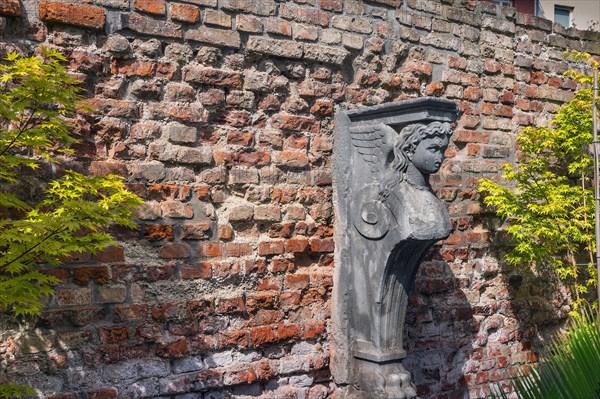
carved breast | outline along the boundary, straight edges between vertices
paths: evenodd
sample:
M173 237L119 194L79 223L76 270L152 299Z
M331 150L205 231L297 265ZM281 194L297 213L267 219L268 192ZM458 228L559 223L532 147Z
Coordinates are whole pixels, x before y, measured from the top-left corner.
M411 239L433 241L444 239L449 235L451 230L449 214L444 203L436 197L434 193L426 189L414 187L406 182L402 182L396 191L401 200L399 206L403 207L403 212L397 212L397 214L403 214L408 226L408 231L401 235Z

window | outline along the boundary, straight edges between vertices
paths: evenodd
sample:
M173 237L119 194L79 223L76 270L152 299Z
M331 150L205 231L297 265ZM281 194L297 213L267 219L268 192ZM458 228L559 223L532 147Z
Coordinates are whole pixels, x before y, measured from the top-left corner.
M493 0L493 4L499 5L501 6L512 7L513 5L513 4L512 0Z
M571 27L571 17L573 9L568 7L561 6L555 5L554 12L554 21L559 24L563 25L565 27Z

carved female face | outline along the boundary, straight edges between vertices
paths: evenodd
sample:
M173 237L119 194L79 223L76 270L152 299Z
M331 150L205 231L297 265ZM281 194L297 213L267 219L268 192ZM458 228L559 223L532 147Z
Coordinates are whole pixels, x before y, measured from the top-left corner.
M420 141L411 157L411 162L421 173L429 175L430 174L435 173L439 170L444 159L444 154L449 142L448 137L433 136L425 138Z

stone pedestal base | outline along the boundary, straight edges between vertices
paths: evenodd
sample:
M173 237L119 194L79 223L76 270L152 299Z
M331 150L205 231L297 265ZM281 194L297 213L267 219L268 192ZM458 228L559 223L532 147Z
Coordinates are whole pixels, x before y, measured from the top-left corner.
M344 399L417 399L417 395L416 390L411 380L411 374L405 370L400 361L377 362L355 358L356 382L355 386L348 387Z

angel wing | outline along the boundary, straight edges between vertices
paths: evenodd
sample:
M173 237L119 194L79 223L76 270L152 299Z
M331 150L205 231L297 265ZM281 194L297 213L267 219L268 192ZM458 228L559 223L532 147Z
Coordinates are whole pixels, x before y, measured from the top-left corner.
M382 171L382 168L385 161L389 138L388 133L392 132L398 134L389 126L382 123L363 126L351 127L350 130L352 143L356 150L369 165L372 173L377 174Z

